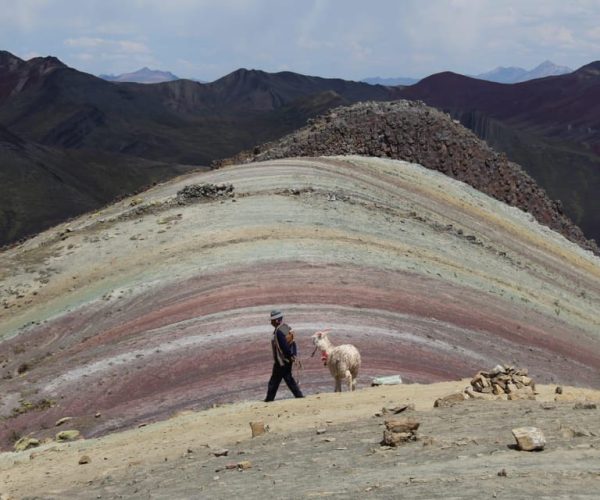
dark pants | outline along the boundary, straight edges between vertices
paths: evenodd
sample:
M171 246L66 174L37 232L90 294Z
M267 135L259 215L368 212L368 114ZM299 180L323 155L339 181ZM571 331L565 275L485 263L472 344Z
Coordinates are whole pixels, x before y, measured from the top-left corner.
M292 375L292 365L288 363L281 367L278 363L274 363L271 377L268 383L268 392L265 400L266 402L273 401L277 392L279 386L282 379L286 382L287 386L296 398L300 398L304 397Z

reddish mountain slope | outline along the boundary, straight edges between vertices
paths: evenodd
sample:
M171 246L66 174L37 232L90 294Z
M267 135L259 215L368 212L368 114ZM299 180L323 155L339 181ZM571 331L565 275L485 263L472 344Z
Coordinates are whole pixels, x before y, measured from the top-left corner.
M170 415L177 410L242 399L263 399L271 367L269 310L280 307L298 334L299 347L305 362L300 381L307 393L333 389L332 378L317 358L309 358L312 332L329 326L334 343L356 343L363 357L359 386L369 385L372 376L398 374L407 382L426 382L462 378L501 362L526 366L534 380L600 388L600 267L598 258L533 220L530 216L441 173L397 160L357 157L278 159L230 167L180 178L51 230L0 254L0 416L0 444L7 448L16 434L55 435L55 421L67 415L86 438ZM186 201L176 194L186 186L200 183L232 183L235 195Z

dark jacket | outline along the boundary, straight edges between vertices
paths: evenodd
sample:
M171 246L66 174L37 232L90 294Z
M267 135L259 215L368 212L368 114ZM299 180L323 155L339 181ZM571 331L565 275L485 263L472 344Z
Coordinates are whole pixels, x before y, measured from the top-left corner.
M297 356L297 349L295 341L290 345L287 341L286 336L291 329L287 324L283 323L273 331L272 347L274 362L282 366L293 361L293 357Z

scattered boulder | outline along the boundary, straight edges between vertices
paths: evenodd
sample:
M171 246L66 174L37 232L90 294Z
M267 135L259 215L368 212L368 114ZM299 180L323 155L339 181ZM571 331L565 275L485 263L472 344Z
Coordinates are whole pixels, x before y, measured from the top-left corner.
M436 399L434 403L434 407L440 407L440 408L453 406L458 403L462 402L466 399L465 394L461 393L454 393L444 397Z
M382 446L387 446L396 447L410 441L416 441L418 438L417 433L420 423L413 419L409 418L402 419L396 419L386 420L385 423L386 428L383 434Z
M264 423L265 422L259 421L254 421L249 423L250 427L251 427L252 435L253 438L264 434L267 432L267 428Z
M227 456L229 452L229 450L224 448L219 448L221 449L214 449L212 452L215 457Z
M88 464L91 462L91 458L89 456L85 455L84 455L80 457L78 463L80 465Z
M23 437L15 442L14 447L14 451L23 451L33 447L36 447L40 445L40 441L38 439L29 437Z
M59 441L69 441L74 440L80 437L80 431L76 430L66 430L60 432L56 434L56 440Z
M420 423L413 419L409 418L405 418L403 419L393 419L385 421L386 429L387 429L393 432L414 432L420 427Z
M63 417L56 421L55 426L60 426L63 424L72 420L72 417Z
M383 414L398 414L407 411L416 409L414 404L406 404L404 405L400 405L393 407L383 407L380 413Z
M542 431L538 428L534 427L521 427L519 428L512 429L512 433L516 440L518 449L524 451L539 451L543 450L546 443L546 441Z

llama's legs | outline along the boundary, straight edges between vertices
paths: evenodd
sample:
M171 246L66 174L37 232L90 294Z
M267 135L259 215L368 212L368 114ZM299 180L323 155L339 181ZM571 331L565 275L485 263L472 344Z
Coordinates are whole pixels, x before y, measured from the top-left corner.
M357 380L354 376L352 379L351 385L352 383L352 391L355 391L356 389Z
M348 390L349 391L355 390L354 389L352 381L352 375L350 371L348 370L347 369L344 376Z
M336 377L335 380L335 392L341 392L341 379L338 377Z

